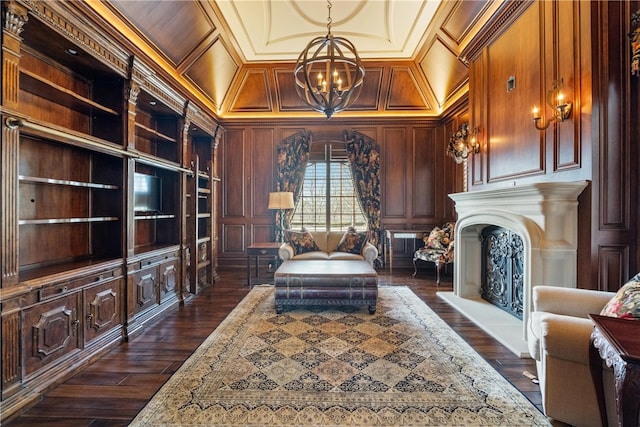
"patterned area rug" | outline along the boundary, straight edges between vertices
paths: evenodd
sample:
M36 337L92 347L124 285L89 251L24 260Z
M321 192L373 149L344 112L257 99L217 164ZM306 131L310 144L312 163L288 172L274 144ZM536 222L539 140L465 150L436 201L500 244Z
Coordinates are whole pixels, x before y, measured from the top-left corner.
M279 315L274 312L273 286L256 286L169 380L130 425L137 426L175 425L256 426L408 426L449 425L464 426L487 425L522 426L550 425L546 418L518 391L486 362L407 287L380 286L377 313L371 316L365 307L302 307L288 310Z

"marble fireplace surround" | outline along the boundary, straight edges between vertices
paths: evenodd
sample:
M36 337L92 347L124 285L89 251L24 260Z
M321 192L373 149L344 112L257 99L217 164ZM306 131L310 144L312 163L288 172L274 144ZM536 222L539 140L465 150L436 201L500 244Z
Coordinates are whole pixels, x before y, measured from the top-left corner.
M532 306L532 287L539 285L548 285L575 288L577 275L578 197L588 184L587 180L570 182L546 182L519 185L505 188L450 194L450 198L454 200L458 217L455 228L455 254L453 292L440 292L437 294L520 357L530 357L527 348L527 323ZM520 235L524 245L524 285L523 317L522 321L480 298L481 272L481 247L480 234L485 227L491 225L504 227Z

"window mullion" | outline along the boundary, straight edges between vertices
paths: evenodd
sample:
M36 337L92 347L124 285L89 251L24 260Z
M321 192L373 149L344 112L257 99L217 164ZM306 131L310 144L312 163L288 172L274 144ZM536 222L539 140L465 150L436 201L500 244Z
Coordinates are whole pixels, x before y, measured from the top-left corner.
M325 177L326 192L325 197L325 215L326 227L327 231L331 231L331 187L330 182L331 178L330 161L330 155L331 145L325 145L325 166L326 170Z

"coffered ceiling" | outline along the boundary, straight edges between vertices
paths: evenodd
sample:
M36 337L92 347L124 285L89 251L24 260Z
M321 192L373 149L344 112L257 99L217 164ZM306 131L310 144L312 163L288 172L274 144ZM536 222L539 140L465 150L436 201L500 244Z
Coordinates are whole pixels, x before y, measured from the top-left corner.
M299 54L310 40L327 33L328 2L320 0L222 0L200 1L171 0L155 1L107 0L86 3L119 32L126 36L140 51L151 57L192 92L202 104L222 119L269 117L324 117L304 104L296 95L292 71ZM473 36L495 13L503 1L451 0L331 0L331 33L347 38L355 45L367 69L362 94L351 108L338 114L342 116L400 116L437 117L468 91L468 69L460 53Z

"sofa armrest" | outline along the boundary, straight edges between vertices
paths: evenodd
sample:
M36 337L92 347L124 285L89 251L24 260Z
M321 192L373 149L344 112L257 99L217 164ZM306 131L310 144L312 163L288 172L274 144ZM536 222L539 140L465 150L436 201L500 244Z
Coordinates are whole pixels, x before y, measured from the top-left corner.
M542 351L547 353L551 357L572 361L585 365L589 365L589 358L590 338L594 328L593 322L589 319L547 313L542 316L540 324L541 334L541 345Z
M284 261L291 260L295 254L294 251L293 247L288 243L283 243L280 247L278 253L281 260Z
M368 242L363 246L362 251L362 255L367 262L371 265L373 265L375 259L377 259L378 255L378 250L372 243Z
M588 314L599 313L606 304L616 293L610 292L590 290L539 285L533 288L533 305L534 311L539 311L559 314L576 317L587 318Z

